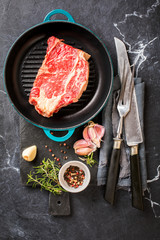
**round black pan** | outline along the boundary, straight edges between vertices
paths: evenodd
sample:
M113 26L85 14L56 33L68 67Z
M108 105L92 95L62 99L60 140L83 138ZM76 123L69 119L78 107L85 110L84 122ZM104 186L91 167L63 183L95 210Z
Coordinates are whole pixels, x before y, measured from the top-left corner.
M97 115L104 106L109 96L113 78L113 71L110 57L106 48L99 38L88 29L78 24L67 21L48 21L37 25L28 30L19 37L10 50L6 60L4 71L4 79L6 90L11 101L15 108L20 114L22 116L31 123L44 129L64 130L77 127L85 123ZM38 114L32 105L29 104L28 100L30 91L38 70L41 65L45 55L47 46L47 40L51 35L64 40L64 42L89 53L91 57L89 61L90 67L89 81L87 89L83 94L79 101L61 109L58 113L56 113L50 118L46 118Z

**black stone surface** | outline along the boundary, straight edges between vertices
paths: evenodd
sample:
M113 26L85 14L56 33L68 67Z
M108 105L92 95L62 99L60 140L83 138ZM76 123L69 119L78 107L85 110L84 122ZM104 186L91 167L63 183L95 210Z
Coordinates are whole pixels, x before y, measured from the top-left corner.
M43 159L45 158L45 159L49 158L54 161L54 157L52 157L53 152L57 157L57 158L61 157L60 161L58 162L64 162L63 157L67 155L66 154L62 154L60 151L65 148L66 151L65 147L60 147L58 143L52 143L49 138L45 135L42 129L38 128L27 122L23 119L21 117L20 122L20 149L21 154L22 152L25 148L34 145L38 146L37 147L37 153L36 157L33 162L29 162L25 161L21 156L20 159L20 173L22 185L23 184L27 186L32 186L32 183L28 184L27 183L28 178L27 176L30 172L34 173L34 168L35 166L39 166ZM49 193L49 208L48 210L49 214L56 216L61 216L70 215L70 208L69 193L64 193L60 195L56 195ZM48 152L51 148L52 152ZM58 163L55 159L55 161L58 166Z
M67 216L71 214L70 200L69 193L67 192L63 192L61 195L57 196L56 196L51 193L49 195L49 214L53 215L54 216Z
M122 239L155 240L160 239L160 181L159 177L160 163L160 142L159 133L160 111L160 102L159 93L160 83L159 79L160 45L159 35L160 23L160 4L159 0L140 0L130 1L92 0L88 1L82 0L72 1L54 0L38 0L20 0L1 0L0 17L0 54L1 58L0 69L1 73L0 90L0 239L30 239L61 239L69 240L80 239L116 240ZM117 37L124 41L129 51L129 56L132 63L136 61L136 70L137 76L141 77L146 86L145 109L145 140L148 175L148 188L144 198L144 213L132 208L130 195L125 191L119 190L115 206L111 207L104 199L104 189L96 186L96 182L93 178L89 187L84 191L78 194L72 194L70 199L72 210L70 216L57 217L51 216L48 212L49 207L48 192L24 186L21 181L20 174L20 117L11 105L4 90L3 79L3 67L8 50L21 33L33 26L43 21L47 13L54 9L64 9L70 13L77 22L92 30L106 45L109 50L113 63L114 70L116 76L117 72L116 52L113 38ZM97 171L96 166L92 171ZM63 17L60 15L55 18Z
M68 161L75 160L79 160L78 155L74 154L73 146L74 142L82 138L82 133L84 126L77 128L71 138L66 141L61 143L52 141L47 137L42 129L35 126L29 123L22 118L20 118L20 153L22 153L24 149L33 145L37 145L37 153L36 157L32 162L28 162L23 159L20 154L20 173L21 183L25 186L32 187L32 183L27 184L28 179L28 175L30 172L34 173L34 167L39 166L43 159L49 159L54 160L56 164L60 163L62 165ZM57 216L61 216L70 215L72 208L70 205L69 193L63 193L63 195L57 196L58 195L49 194L49 210L48 210L51 215ZM91 183L96 185L97 166L93 166L95 167L90 169L92 176ZM66 134L66 131L59 132L51 131L58 136L62 136ZM98 163L98 150L94 154L94 158ZM94 122L100 121L100 116L93 119ZM59 162L54 158L59 158ZM65 156L68 159L64 159ZM66 146L63 145L65 142ZM54 156L51 155L54 154Z

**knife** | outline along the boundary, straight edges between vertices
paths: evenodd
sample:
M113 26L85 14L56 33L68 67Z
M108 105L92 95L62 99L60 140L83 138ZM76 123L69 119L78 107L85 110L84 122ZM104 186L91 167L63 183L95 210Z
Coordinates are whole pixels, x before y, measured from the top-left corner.
M133 89L132 99L130 112L128 114L124 120L124 126L127 144L130 148L130 160L131 180L132 202L132 206L138 209L143 210L143 196L142 189L141 176L139 159L138 148L139 144L143 142L142 132L139 117L136 95L135 93L135 89ZM130 78L131 80L131 76L132 74L131 69L126 48L123 42L117 38L114 38L116 47L118 62L118 71L120 79L121 83L122 82L122 78L124 75L123 62L125 62L125 71L126 77Z

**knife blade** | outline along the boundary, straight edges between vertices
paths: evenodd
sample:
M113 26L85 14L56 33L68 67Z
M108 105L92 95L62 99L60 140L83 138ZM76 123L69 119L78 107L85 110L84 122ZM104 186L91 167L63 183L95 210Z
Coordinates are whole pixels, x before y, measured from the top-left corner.
M124 120L124 126L127 144L131 149L130 152L130 160L131 180L132 202L132 206L138 209L143 210L143 198L142 189L141 176L139 158L138 149L138 145L143 142L143 138L142 133L139 117L138 107L137 102L135 91L133 88L131 107L130 111ZM120 79L121 83L122 81L122 76L126 75L126 77L131 79L132 74L130 65L127 52L125 45L122 41L117 38L114 38L116 47L118 63L118 72ZM125 73L124 70L124 63L125 65Z

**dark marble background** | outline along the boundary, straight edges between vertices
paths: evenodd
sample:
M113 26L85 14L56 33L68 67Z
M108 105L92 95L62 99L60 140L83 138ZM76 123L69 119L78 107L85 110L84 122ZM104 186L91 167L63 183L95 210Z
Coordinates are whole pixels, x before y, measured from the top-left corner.
M159 37L160 25L160 0L137 0L133 1L117 0L87 0L74 0L67 1L55 0L0 0L0 54L1 58L0 65L0 176L0 240L13 239L18 240L22 239L31 240L48 240L52 239L59 240L92 239L104 240L135 239L156 240L160 239L160 181L159 177L160 173L160 140L159 136L160 116L160 99L159 95L160 83L160 70L159 66L160 60L160 41ZM145 195L145 211L141 212L131 207L131 200L129 194L123 191L119 191L119 198L115 207L112 207L105 202L102 189L91 184L87 191L71 197L72 215L65 217L56 217L48 215L48 193L23 186L20 181L20 145L19 122L20 118L9 102L3 86L3 66L8 50L21 33L38 23L42 22L47 13L56 8L64 9L69 12L77 22L85 26L90 29L101 38L109 50L113 62L115 74L117 73L116 53L113 38L117 37L124 41L129 51L129 56L132 63L136 62L136 74L144 80L146 84L145 109L145 136L146 152L148 175L148 188Z

